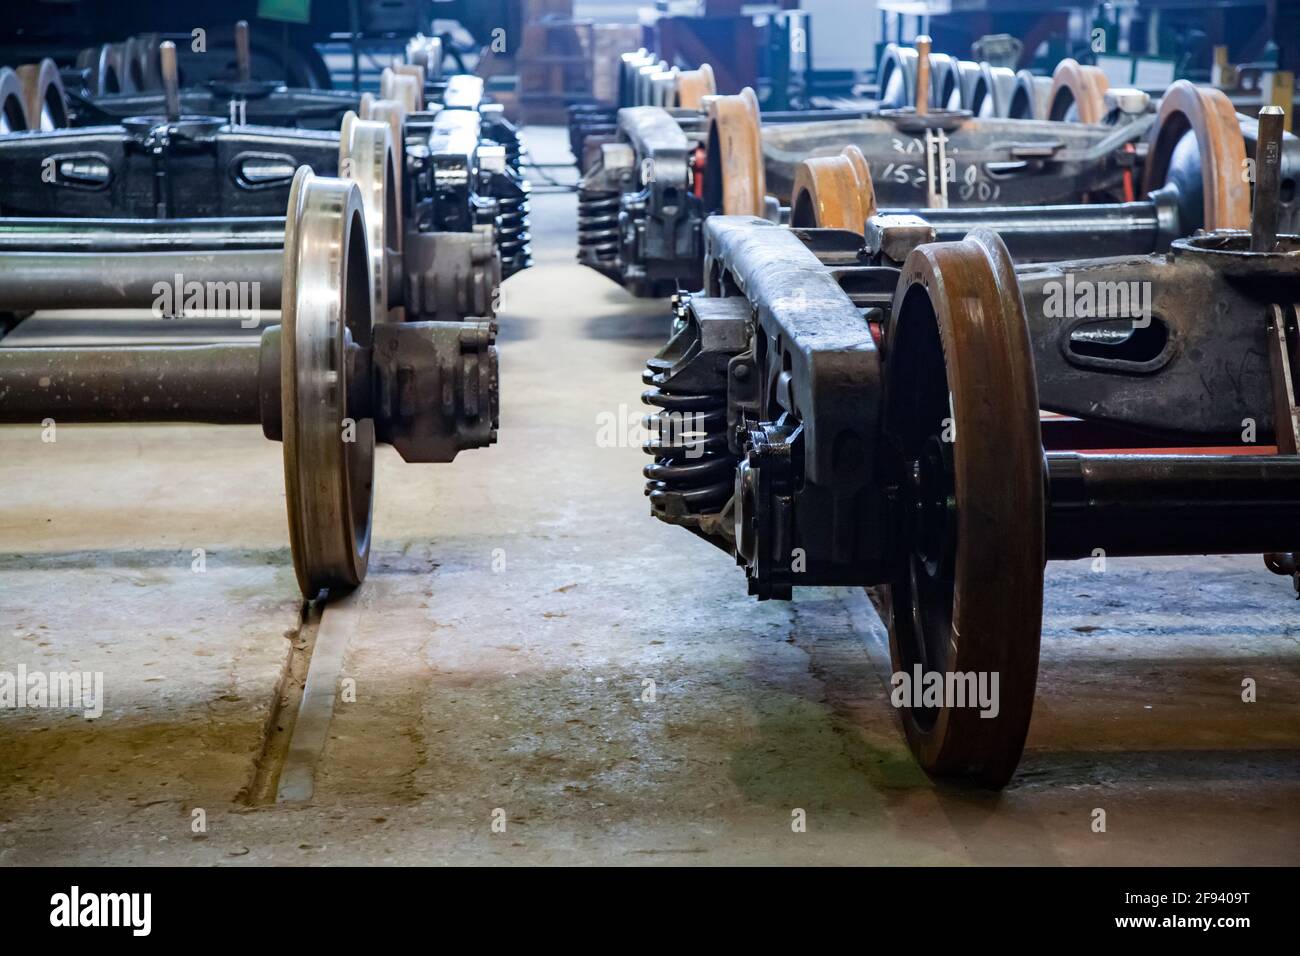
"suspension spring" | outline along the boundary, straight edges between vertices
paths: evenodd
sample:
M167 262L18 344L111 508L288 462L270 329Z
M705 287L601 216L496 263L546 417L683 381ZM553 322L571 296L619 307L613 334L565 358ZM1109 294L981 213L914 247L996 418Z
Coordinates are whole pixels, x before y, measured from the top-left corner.
M496 222L497 240L502 262L502 277L508 277L532 265L528 194L526 189L518 196L498 198L498 214Z
M647 478L646 491L655 515L677 516L721 511L733 494L737 459L728 450L726 398L724 394L684 394L660 387L652 387L642 394L643 403L658 408L659 412L644 416L643 423L652 436L643 443L643 450L655 457L654 462L644 467L643 474ZM656 370L652 367L642 376L648 384Z
M579 260L586 262L612 262L617 259L619 247L619 231L618 226L620 194L614 191L580 190L578 201L578 232Z

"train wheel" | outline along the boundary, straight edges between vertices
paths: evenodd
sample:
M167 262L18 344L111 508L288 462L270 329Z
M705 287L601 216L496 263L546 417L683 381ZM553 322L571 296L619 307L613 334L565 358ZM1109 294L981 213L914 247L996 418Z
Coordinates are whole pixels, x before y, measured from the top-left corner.
M316 177L303 166L294 177L286 219L281 326L281 408L286 497L294 568L302 593L310 599L326 589L350 589L360 584L368 567L374 471L374 420L350 420L347 405L353 370L349 345L370 345L372 324L372 298L368 242L361 192L354 182Z
M766 187L761 142L761 131L758 100L753 90L747 87L738 95L720 96L710 101L708 108L709 121L704 196L706 210L727 215L763 215Z
M1177 184L1185 234L1197 229L1250 229L1250 186L1242 172L1246 169L1245 143L1235 111L1226 95L1216 88L1196 86L1181 79L1169 87L1161 101L1158 117L1152 130L1144 177L1144 191L1148 193L1169 183Z
M807 158L796 167L793 189L790 225L794 227L814 227L846 229L862 234L868 218L876 212L876 201L868 164L857 145L848 145L839 155Z
M877 75L879 108L903 109L915 105L915 79L917 55L915 49L890 43L883 50Z
M69 124L65 93L58 69L53 60L46 58L37 63L22 65L15 71L23 87L28 129L48 131L65 127Z
M397 176L390 125L386 122L375 120L361 120L351 110L344 115L340 136L339 165L340 175L357 183L361 190L366 224L369 233L375 320L380 321L388 315L390 294L388 286L389 256L395 256L400 263L402 234L396 184Z
M6 67L0 67L0 134L27 130L27 112L22 81L14 71Z
M913 250L904 266L886 342L885 439L898 484L902 517L897 570L886 592L893 670L916 684L917 671L964 689L973 686L958 679L971 675L993 694L997 716L982 716L982 708L970 700L903 700L901 714L910 747L921 766L935 776L959 778L997 789L1009 780L1020 759L1032 712L1040 638L1044 563L1044 478L1036 382L1023 303L1007 249L993 232L977 229L961 242L928 244Z
M1048 97L1047 118L1051 120L1087 123L1102 123L1105 117L1105 97L1110 84L1102 70L1095 66L1083 65L1068 57L1059 63L1053 73L1051 88Z
M359 106L360 119L382 122L389 126L397 174L393 186L394 203L401 216L406 216L406 208L403 203L402 184L402 173L404 169L405 143L404 129L406 110L400 102L394 100L378 99L367 93L362 96Z
M705 62L696 70L681 71L677 79L677 106L686 109L698 110L702 108L703 97L717 94L715 77L711 65Z
M399 72L390 67L386 67L381 74L380 98L395 100L400 103L406 113L418 112L422 102L423 94L418 78L410 74Z

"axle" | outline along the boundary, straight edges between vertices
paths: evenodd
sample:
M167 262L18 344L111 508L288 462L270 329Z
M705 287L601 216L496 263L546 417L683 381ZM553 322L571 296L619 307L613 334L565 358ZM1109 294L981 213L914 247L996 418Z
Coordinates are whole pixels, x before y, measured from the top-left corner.
M0 252L0 266L7 277L0 284L0 311L150 307L160 301L172 303L162 311L178 315L198 282L203 285L199 293L205 308L248 309L276 309L280 308L283 249L246 249L199 251L124 252L107 255L97 252ZM224 306L210 305L219 296Z
M256 341L197 346L0 348L0 424L32 423L51 418L60 423L181 422L225 424L260 424L267 439L281 440L283 399L281 326L271 326ZM451 461L459 450L495 443L499 408L495 328L490 322L408 322L382 324L372 329L373 341L366 346L348 339L344 351L347 417L374 420L377 440L394 445L406 461Z
M986 227L999 234L1018 262L1050 261L1103 256L1143 255L1167 249L1171 241L1183 235L1175 192L1158 189L1148 200L1117 204L1084 204L1041 206L940 208L930 209L880 209L879 216L919 216L934 230L936 242L961 241L973 228Z
M1300 460L1292 456L1100 455L1049 453L1047 459L1048 498L1046 540L1048 560L1064 560L1091 557L1099 550L1111 556L1292 552L1300 543Z
M39 421L47 417L63 422L179 421L220 424L256 424L262 422L262 392L269 389L275 403L279 403L279 357L268 367L262 360L262 344L252 341L244 343L193 346L74 348L26 348L0 349L0 421L7 424Z
M170 220L136 219L107 220L92 218L86 219L0 218L0 252L132 252L198 248L205 250L250 249L278 249L283 247L285 220L279 217L220 217Z

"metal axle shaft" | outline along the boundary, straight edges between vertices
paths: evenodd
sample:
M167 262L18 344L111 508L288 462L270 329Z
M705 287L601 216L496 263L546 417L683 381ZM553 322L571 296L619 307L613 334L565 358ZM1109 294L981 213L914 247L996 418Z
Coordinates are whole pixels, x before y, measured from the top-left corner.
M975 227L990 228L999 234L1014 257L1020 262L1051 261L1098 256L1145 255L1167 247L1170 241L1179 236L1176 207L1157 194L1151 199L1123 204L1092 204L1009 207L975 207L878 210L881 216L913 215L922 217L935 230L937 242L960 241Z
M1047 557L1055 561L1090 557L1099 549L1109 556L1290 552L1300 545L1300 459L1291 456L1107 455L1048 453Z
M280 390L278 352L266 357L260 341L198 346L0 349L0 423L34 423L49 418L59 422L93 423L137 421L230 424L258 424L263 421L262 406L269 394L278 404Z

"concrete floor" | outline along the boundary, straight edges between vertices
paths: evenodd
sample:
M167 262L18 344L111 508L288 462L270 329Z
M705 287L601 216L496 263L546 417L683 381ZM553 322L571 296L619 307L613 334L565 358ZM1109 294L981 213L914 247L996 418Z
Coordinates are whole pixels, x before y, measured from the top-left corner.
M1014 783L1000 795L936 787L912 764L887 696L888 659L877 618L860 590L799 590L793 603L753 603L730 560L685 532L651 520L640 484L641 450L597 443L601 414L639 416L640 366L667 333L663 304L637 301L573 261L574 197L552 193L534 201L537 265L504 286L500 444L443 466L406 466L387 448L380 460L371 576L359 593L341 674L355 683L355 702L338 702L308 803L261 803L266 775L274 772L274 707L297 643L308 643L288 555L279 449L253 428L63 426L49 445L34 426L0 428L0 669L103 671L107 708L94 722L63 710L0 710L0 864L536 863L1135 864L1298 864L1300 856L1300 605L1258 557L1112 561L1104 575L1084 564L1049 567L1040 685L1028 750ZM564 155L555 131L534 132L539 160ZM1242 678L1258 681L1259 702L1241 703ZM1092 833L1093 809L1107 811L1107 833ZM791 832L794 809L807 811L807 833ZM206 549L206 571L192 571L194 548ZM656 682L656 702L641 702L644 680Z

